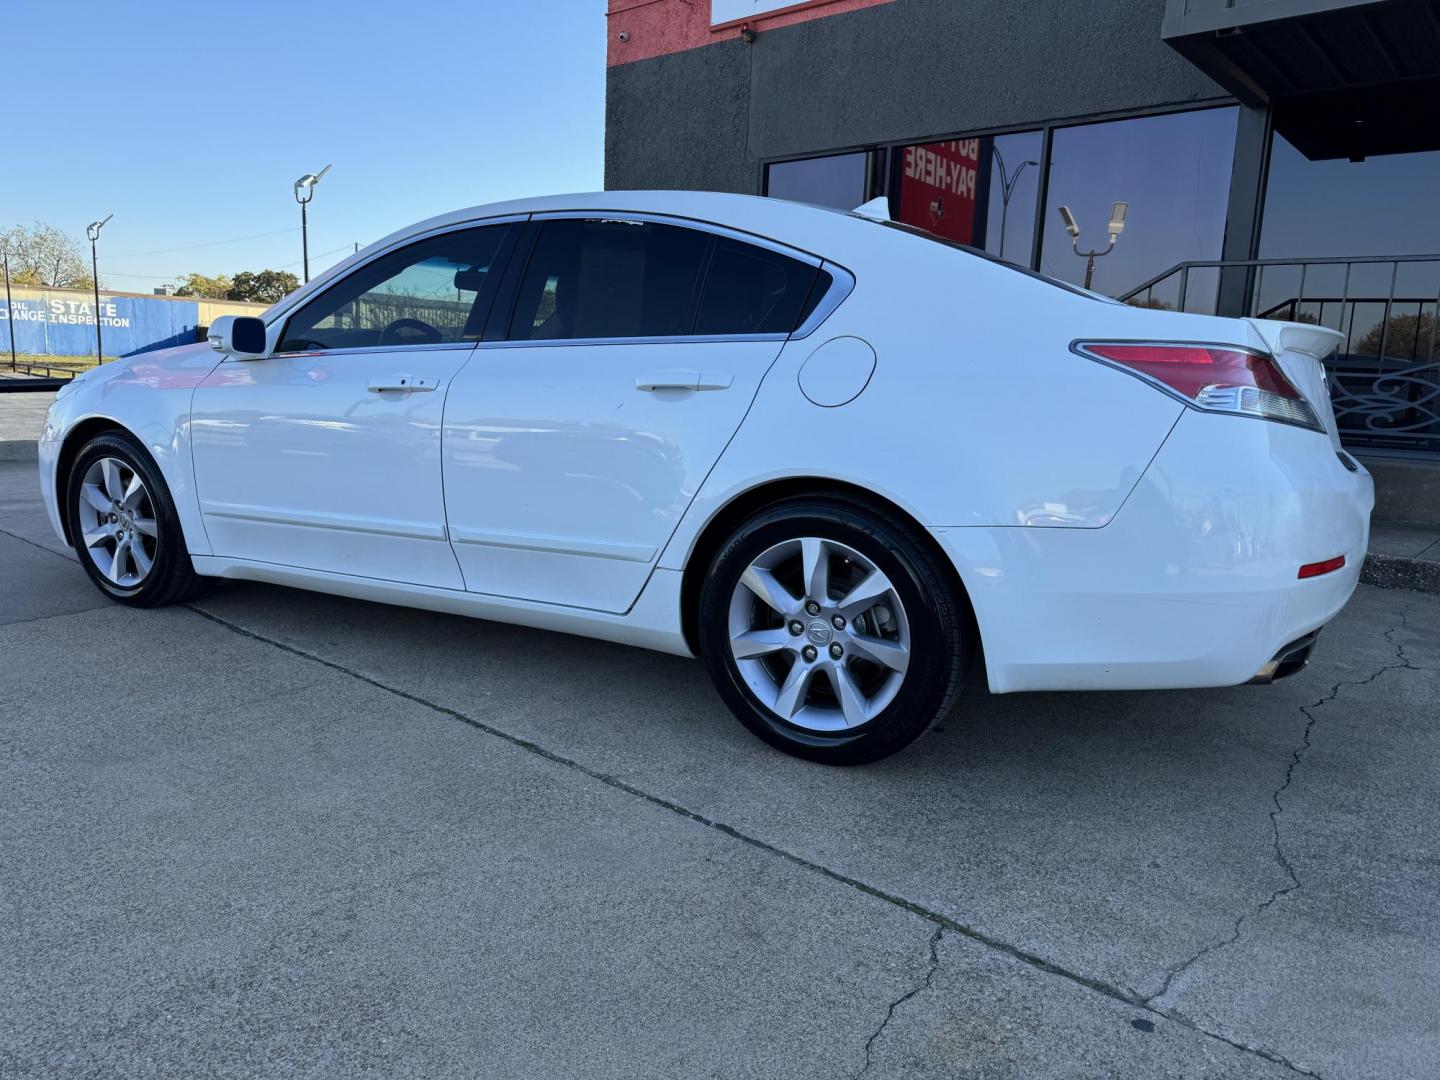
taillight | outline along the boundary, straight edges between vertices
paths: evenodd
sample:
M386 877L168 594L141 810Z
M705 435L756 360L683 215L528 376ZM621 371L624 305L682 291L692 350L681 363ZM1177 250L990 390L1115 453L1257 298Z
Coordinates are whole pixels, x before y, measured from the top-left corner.
M1190 344L1082 342L1074 345L1077 352L1140 377L1204 410L1253 416L1295 424L1323 432L1316 413L1270 355L1229 346Z

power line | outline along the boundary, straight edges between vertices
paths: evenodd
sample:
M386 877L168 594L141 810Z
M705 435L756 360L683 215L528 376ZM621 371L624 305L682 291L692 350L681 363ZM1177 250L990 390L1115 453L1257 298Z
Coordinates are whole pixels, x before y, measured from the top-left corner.
M270 232L180 247L143 252L106 255L105 259L133 258L190 251L211 247L283 235L297 232L298 228L292 227Z

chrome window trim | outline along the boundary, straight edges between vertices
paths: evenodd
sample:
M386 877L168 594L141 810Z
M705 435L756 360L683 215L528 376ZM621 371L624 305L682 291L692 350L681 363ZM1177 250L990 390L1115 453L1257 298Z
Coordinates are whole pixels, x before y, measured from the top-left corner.
M368 258L347 267L343 274L339 273L341 267L345 267L347 260L342 260L300 289L280 301L263 315L268 330L278 323L283 322L300 306L312 299L340 279L399 249L435 236L471 228L528 222L533 215L526 213L512 213L503 215L470 219L410 234L374 252ZM350 350L329 350L337 352ZM280 355L300 355L289 353Z
M789 336L791 340L800 340L809 336L822 325L837 308L849 297L855 286L856 280L853 274L846 269L828 261L822 261L819 272L828 272L833 278L831 286L804 322Z
M390 353L401 348L407 352L473 349L479 344L478 339L456 342L418 343L411 345L374 345L317 350L286 352L272 352L263 357L237 362L252 363L266 359L320 357L355 355L374 353Z
M758 334L694 335L679 335L601 338L516 339L487 341L479 344L480 349L501 348L578 346L653 345L668 345L758 342L786 342L791 335L780 333Z

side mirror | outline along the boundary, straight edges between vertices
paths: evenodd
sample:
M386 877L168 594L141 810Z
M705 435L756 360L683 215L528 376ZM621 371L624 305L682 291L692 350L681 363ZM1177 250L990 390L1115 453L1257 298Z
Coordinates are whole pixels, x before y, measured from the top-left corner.
M212 349L238 360L251 360L263 357L266 352L267 329L265 323L257 317L225 315L216 319L208 329L207 339Z

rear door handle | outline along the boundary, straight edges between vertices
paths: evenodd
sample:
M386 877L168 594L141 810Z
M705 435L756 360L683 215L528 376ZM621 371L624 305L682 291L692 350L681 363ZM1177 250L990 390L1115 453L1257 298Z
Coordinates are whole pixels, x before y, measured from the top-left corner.
M407 375L395 375L386 377L377 378L371 381L368 386L369 391L378 393L390 391L403 392L415 392L434 391L437 386L437 380L432 377L426 377Z
M637 377L635 384L637 390L646 391L679 390L700 391L721 390L731 387L734 378L730 373L685 371L668 371Z

